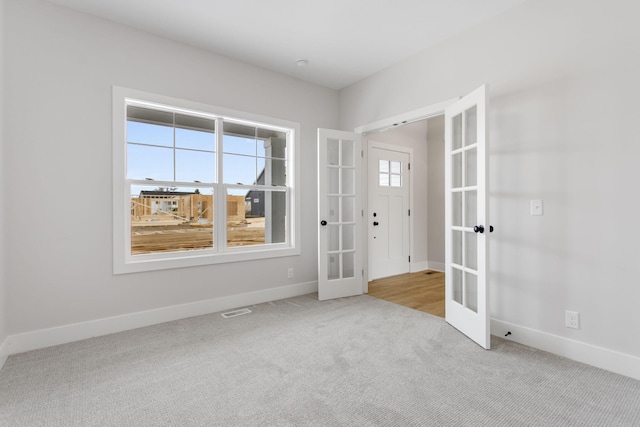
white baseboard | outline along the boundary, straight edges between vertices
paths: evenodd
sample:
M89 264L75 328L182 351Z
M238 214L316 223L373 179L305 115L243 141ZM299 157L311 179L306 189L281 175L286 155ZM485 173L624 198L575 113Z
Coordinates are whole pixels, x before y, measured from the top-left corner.
M495 319L491 319L491 333L494 335L580 362L626 376L640 380L640 358L567 338L524 327ZM505 337L506 332L512 332L509 336Z
M123 315L18 334L9 335L0 349L0 357L18 353L52 346L152 325L236 308L308 294L317 291L317 281L309 282L218 298L138 312Z
M416 262L411 262L410 265L410 272L412 273L422 271L427 269L427 261L420 261Z
M440 272L445 272L446 268L445 267L445 263L430 261L427 262L428 266L428 269Z
M201 301L123 315L18 334L10 335L0 344L0 368L4 365L9 355L109 334L205 314L317 292L316 281ZM626 354L498 320L491 319L491 333L502 338L508 331L512 332L507 339L629 377L640 380L640 358ZM437 269L430 264L429 269Z

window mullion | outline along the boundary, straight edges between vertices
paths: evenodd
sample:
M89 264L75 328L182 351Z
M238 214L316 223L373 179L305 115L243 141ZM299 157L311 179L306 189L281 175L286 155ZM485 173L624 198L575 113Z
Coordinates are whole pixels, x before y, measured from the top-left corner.
M226 227L226 188L223 183L224 164L223 163L224 158L223 154L224 150L223 141L224 134L223 123L223 119L217 117L216 122L216 140L215 144L216 156L216 183L214 189L214 210L215 214L214 221L214 246L218 252L224 252L226 249L227 234Z
M177 168L176 141L176 113L174 112L172 113L173 119L173 180L175 181L177 180L177 176L176 172Z

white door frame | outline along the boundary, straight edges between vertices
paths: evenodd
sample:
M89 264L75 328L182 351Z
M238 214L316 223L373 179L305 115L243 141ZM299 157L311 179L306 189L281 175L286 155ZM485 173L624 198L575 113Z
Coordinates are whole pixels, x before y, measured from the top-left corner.
M451 99L387 118L361 126L355 127L354 132L359 133L365 136L395 127L414 122L442 115L447 107L460 99L460 97L456 97ZM364 273L363 292L368 294L368 267L368 233L362 233L363 237L361 242L363 267ZM363 206L368 206L368 184L366 179L368 175L368 167L362 167L362 174L361 178L365 188L363 188ZM368 165L368 150L364 150L364 155L363 164ZM411 223L411 231L414 230ZM410 251L413 253L413 246Z
M368 215L369 210L368 197L369 191L368 182L369 175L368 164L370 149L375 148L408 154L409 158L409 164L413 163L413 149L409 147L378 142L370 139L366 139L366 157L363 162L363 167L367 181L364 185L366 188L366 194L363 205L365 207L366 226L363 232L367 233L367 249L366 256L369 257L368 248L368 237L370 232L371 223L371 219ZM409 193L408 208L412 213L413 209L413 200L414 194L413 173L410 167L408 171L409 187ZM414 239L412 234L414 229L413 219L415 215L409 215L409 255L414 254ZM412 265L409 261L409 272L413 272ZM367 259L366 265L368 275L369 264Z

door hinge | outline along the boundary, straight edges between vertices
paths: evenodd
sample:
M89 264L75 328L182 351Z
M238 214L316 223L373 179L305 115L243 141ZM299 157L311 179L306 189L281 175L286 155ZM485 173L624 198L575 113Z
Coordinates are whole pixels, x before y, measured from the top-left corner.
M412 169L411 168L411 164L409 162L408 164L408 170Z
M411 214L411 210L409 208L408 212L408 216L412 215Z
M365 157L364 156L364 152L365 151L361 150L361 158Z
M361 210L361 216L364 217L364 210Z
M411 258L412 257L408 256L408 261L411 262Z
M364 269L361 270L362 276L363 278L364 276Z

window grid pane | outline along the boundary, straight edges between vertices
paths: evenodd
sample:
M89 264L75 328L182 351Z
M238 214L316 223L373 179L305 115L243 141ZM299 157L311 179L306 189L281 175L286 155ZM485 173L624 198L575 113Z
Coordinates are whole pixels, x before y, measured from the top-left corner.
M191 181L215 183L215 119L173 113L173 112L133 106L128 106L126 128L127 138L127 178L134 179L187 182Z
M379 160L379 186L384 187L402 187L402 162L398 161Z
M224 158L224 170L223 183L230 184L279 186L286 186L286 145L287 133L243 125L230 122L224 122L223 146Z
M227 232L227 247L253 246L283 243L287 241L286 229L287 205L287 196L285 191L271 190L266 189L228 188L226 192L226 206L227 216L226 220Z
M131 254L136 255L141 254L188 251L213 248L213 225L214 221L213 202L213 188L172 188L150 186L132 185L131 190Z

